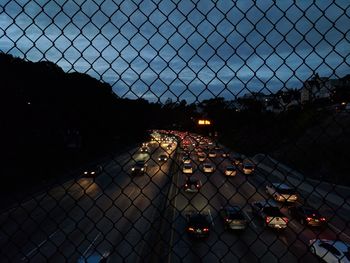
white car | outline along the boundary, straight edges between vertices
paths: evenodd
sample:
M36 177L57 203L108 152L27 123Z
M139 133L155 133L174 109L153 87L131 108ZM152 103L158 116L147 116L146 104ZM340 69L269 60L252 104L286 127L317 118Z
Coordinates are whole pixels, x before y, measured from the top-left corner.
M213 173L215 169L213 164L209 163L205 163L204 165L203 163L203 172L206 173Z
M191 164L184 164L183 168L182 170L184 174L191 174L193 173L193 169Z
M227 166L225 171L225 175L228 176L236 176L237 172L236 167L231 165L229 166Z
M212 151L210 152L209 153L209 157L211 158L215 158L216 157L216 153Z
M246 175L248 175L253 173L255 169L255 165L251 163L247 162L243 163L243 173Z
M190 164L191 162L191 158L187 156L184 156L182 160L184 164Z
M330 263L332 262L343 263L349 263L350 261L350 244L346 243L342 241L336 240L317 239L313 239L309 241L310 249L311 253L312 253L322 259L322 261Z
M198 160L201 162L205 161L206 157L206 154L204 153L199 153L198 156Z
M298 199L297 193L296 193L295 189L291 187L286 184L282 183L270 183L266 185L265 189L267 194L273 197L276 201L281 202L296 202Z

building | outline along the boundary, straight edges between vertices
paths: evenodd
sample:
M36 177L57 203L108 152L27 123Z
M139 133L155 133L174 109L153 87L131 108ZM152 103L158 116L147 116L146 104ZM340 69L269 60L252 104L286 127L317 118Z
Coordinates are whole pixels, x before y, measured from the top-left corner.
M335 87L332 83L333 80L331 80L327 78L322 77L322 78L316 73L314 77L310 80L305 81L303 86L301 90L301 103L303 104L317 100L322 99L328 99L330 98Z

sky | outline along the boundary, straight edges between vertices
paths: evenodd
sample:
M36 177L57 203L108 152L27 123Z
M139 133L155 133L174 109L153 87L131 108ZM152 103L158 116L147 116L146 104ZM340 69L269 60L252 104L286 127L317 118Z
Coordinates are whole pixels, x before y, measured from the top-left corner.
M219 96L230 100L252 91L259 91L269 94L284 88L300 88L303 82L318 72L320 76L338 78L350 73L350 0L289 1L211 0L74 0L58 0L54 1L38 0L0 0L0 51L32 61L50 60L69 72L77 71L88 74L98 79L111 84L115 93L120 96L134 99L141 97L151 101L164 101L168 98L192 102Z

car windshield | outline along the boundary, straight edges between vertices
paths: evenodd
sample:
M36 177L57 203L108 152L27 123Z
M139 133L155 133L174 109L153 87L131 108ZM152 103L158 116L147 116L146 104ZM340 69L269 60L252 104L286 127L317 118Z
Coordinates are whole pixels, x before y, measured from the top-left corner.
M200 215L195 215L190 218L190 220L191 224L195 225L199 227L205 227L209 225L205 217L206 216Z
M252 164L244 164L244 165L245 168L249 168L250 169L254 167L254 165Z
M206 168L210 168L213 167L209 164L205 164L204 167Z
M227 171L235 171L236 170L235 167L227 167Z
M267 214L269 216L278 217L282 217L283 215L277 207L268 206L270 207L265 207L263 208L263 212Z
M190 165L185 165L184 168L187 169L191 169L193 167Z
M333 245L326 243L321 243L320 246L324 248L330 252L331 253L337 256L340 256L341 254Z
M189 178L188 178L186 183L191 184L195 184L199 181L197 180L199 179L191 177Z
M244 218L244 217L240 211L238 207L232 207L227 210L227 215L229 219L234 220L243 220Z
M137 161L136 164L138 166L144 166L145 162L143 161Z
M319 216L319 215L318 211L315 210L311 208L303 208L303 210L306 215L313 216Z
M293 195L296 193L294 189L288 188L277 188L276 191L277 189L278 193L282 194Z

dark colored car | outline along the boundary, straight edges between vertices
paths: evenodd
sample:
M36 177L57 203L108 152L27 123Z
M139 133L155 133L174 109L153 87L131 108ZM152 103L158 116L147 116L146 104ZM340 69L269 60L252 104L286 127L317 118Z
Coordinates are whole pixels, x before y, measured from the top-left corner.
M86 177L90 178L97 177L101 172L102 174L103 169L101 165L96 165L98 166L92 166L88 168L85 171L84 169L83 176Z
M300 222L302 224L310 226L316 226L320 227L325 225L326 223L326 218L320 215L318 211L312 208L304 206L296 206L294 207L290 207L289 210L289 214L294 218Z
M131 169L131 173L135 175L138 174L142 175L142 174L146 173L147 167L147 163L146 165L145 161L137 161L133 167Z
M201 186L200 184L200 180L196 177L192 176L188 176L186 180L184 186L184 191L187 192L198 192Z
M193 213L195 214L188 215L187 218L188 220L186 230L190 237L197 238L205 238L209 237L210 228L210 224L208 221L206 216L202 214L198 213Z
M240 207L236 206L227 206L229 207L222 208L219 213L221 218L222 218L225 228L226 229L238 230L242 230L246 229L247 225L247 221L245 217L241 211Z
M168 160L168 156L164 154L161 154L160 156L159 154L158 161L164 162Z

